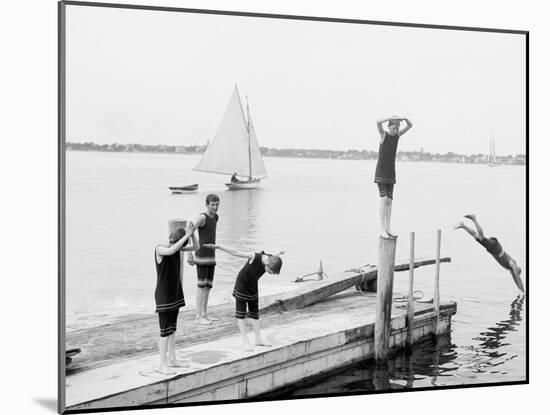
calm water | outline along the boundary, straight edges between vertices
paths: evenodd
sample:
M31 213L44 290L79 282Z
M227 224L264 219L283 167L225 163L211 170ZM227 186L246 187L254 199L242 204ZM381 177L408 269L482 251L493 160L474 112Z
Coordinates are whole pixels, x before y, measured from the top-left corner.
M67 331L104 324L127 314L153 313L155 278L153 251L155 245L166 240L169 218L195 218L204 208L204 198L210 192L218 193L221 198L218 242L239 248L287 251L281 276L261 278L260 290L262 295L295 289L294 277L315 271L321 259L328 275L377 260L378 202L377 188L373 182L374 161L359 161L264 158L270 176L257 191L225 192L224 177L190 171L199 156L170 154L67 152ZM398 162L392 225L399 236L397 258L408 256L408 232L416 231L416 256L433 256L435 252L435 233L437 228L443 229L442 254L452 257L452 263L442 265L440 286L443 299L458 301L458 314L454 317L452 337L442 345L427 344L417 351L423 359L396 358L395 369L387 371L383 380L393 387L421 386L483 382L523 380L525 376L525 344L524 305L509 274L463 231L451 231L452 226L465 213L476 212L487 234L496 236L524 270L526 249L525 168L516 165L492 168L482 165ZM366 363L294 394L377 388L379 376ZM232 301L231 288L242 261L219 253L211 304ZM433 289L433 266L415 271L415 285L429 298ZM187 265L184 271L184 291L189 308L194 304L195 270ZM171 195L167 186L200 183L200 191L194 194ZM396 292L406 293L408 273L397 273L394 286Z

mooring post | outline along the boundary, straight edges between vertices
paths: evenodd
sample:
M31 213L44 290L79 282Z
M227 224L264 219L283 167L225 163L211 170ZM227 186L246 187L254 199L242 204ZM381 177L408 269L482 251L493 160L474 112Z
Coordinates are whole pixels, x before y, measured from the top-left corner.
M181 228L185 229L187 225L187 221L182 219L172 219L168 221L169 230L169 234L179 228ZM180 279L182 279L183 275L184 251L180 251Z
M414 253L415 233L411 231L410 236L410 251L409 274L409 288L408 292L407 315L407 325L406 344L406 348L409 349L412 347L413 343L414 319L414 304L413 295L414 273Z
M434 295L434 303L435 319L436 317L435 324L435 334L438 335L438 330L440 310L440 292L439 285L440 263L441 237L441 229L438 229L437 232L436 258L435 274Z
M377 276L377 293L374 340L375 358L378 362L387 360L391 327L391 313L393 289L393 280L395 261L396 238L390 238L388 239L380 237L379 244L378 269Z

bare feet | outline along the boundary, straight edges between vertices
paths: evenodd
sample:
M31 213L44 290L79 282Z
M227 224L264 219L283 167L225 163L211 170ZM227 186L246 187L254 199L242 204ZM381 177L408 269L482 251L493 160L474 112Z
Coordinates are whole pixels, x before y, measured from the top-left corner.
M170 360L167 362L167 366L170 367L174 367L185 368L189 367L189 364L179 360L175 359L174 360Z
M389 237L394 239L397 238L397 235L392 232L389 230L387 230L386 233L387 233Z
M158 373L165 375L174 375L177 373L175 372L170 371L166 365L162 365L160 366L155 371Z
M211 316L205 316L204 318L212 322L216 322L220 320L219 319Z
M200 318L195 320L195 324L202 325L211 325L212 323L211 321L206 319L207 318L202 317Z
M263 339L264 338L256 338L256 340L255 345L258 346L268 347L272 347L272 344L271 344Z
M253 351L253 347L251 345L248 341L245 341L243 344L244 351L250 352Z
M475 214L466 214L468 215L464 215L464 217L469 219L473 221L477 220L476 219L476 218Z
M380 233L380 237L384 239L389 239L392 237L385 231L384 231Z
M459 222L458 223L454 225L453 230L456 230L464 227L464 223L461 221Z

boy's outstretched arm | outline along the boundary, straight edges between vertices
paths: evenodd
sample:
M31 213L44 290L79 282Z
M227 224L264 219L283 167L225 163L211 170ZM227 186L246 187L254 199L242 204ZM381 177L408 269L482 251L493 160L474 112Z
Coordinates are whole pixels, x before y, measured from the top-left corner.
M406 122L406 126L401 129L398 134L401 136L407 132L411 127L412 129L413 124L411 122L408 118L402 118L402 120Z
M191 235L191 245L187 245L187 246L183 248L183 251L190 252L190 254L188 255L192 256L191 252L197 251L199 248L199 242L195 232L194 231ZM194 229L194 228L191 222L192 229Z
M181 249L184 243L191 237L192 233L192 228L188 227L184 236L175 243L169 247L164 246L160 245L156 247L156 251L157 255L164 256L168 256L174 254Z
M203 226L205 222L205 217L203 213L199 214L193 226L193 231L197 230L198 228Z
M194 255L193 257L192 251L196 251L200 248L199 243L196 238L195 234L193 234L193 246L197 248L189 251L190 251L188 255L188 263L193 266L194 266L195 262ZM199 214L193 226L193 232L197 230L199 227L203 226L205 222L205 217L203 213Z
M228 253L234 256L239 257L245 258L252 259L255 257L255 253L250 251L239 251L229 247L223 246L216 244L205 244L202 246L214 249L218 249Z

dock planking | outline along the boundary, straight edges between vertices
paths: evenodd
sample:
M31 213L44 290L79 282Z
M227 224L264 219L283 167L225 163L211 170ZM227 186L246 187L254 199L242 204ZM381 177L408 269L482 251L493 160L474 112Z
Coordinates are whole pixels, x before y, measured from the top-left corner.
M80 347L82 352L67 369L68 376L79 372L113 364L128 359L155 354L158 352L158 323L156 315L138 317L112 324L70 332L66 336L66 348ZM263 327L269 327L310 317L325 307L341 307L337 299L328 299L361 283L376 280L377 268L373 265L366 265L332 276L326 280L304 282L294 291L260 298L260 306ZM234 303L228 303L208 308L210 314L220 320L211 326L198 326L194 323L195 309L181 310L176 335L176 345L178 349L237 334L238 330L234 316ZM436 260L429 258L417 258L414 263L414 268L435 264ZM395 271L404 271L409 269L409 259L395 261ZM363 300L356 303L346 305L346 307L363 307L367 305ZM450 262L450 257L443 257L439 262ZM375 297L362 295L364 299L370 298L375 302ZM320 303L317 307L311 307Z
M151 405L173 403L193 403L218 400L248 399L300 381L306 380L338 368L373 356L374 319L376 306L376 294L347 290L314 305L288 313L268 315L264 330L264 337L274 345L270 348L256 347L253 352L245 352L237 334L176 349L178 358L187 362L190 366L169 377L158 378L141 375L142 371L152 370L158 363L158 356L152 354L114 363L110 365L77 373L67 378L67 405L70 410L86 410L134 405ZM414 329L416 343L436 334L435 327L439 327L437 334L449 334L451 317L456 311L456 303L441 303L440 325L436 324L433 304L419 303L415 310ZM394 350L404 346L406 334L406 308L395 305L392 309L392 332L390 348Z

